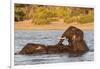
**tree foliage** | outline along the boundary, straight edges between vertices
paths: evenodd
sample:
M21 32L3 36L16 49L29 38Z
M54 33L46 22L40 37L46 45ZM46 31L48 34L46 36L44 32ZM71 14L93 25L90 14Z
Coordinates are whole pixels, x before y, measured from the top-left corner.
M15 21L20 21L28 19L32 19L32 22L35 24L48 24L53 21L59 21L59 19L63 19L65 23L70 23L74 22L83 23L93 22L94 20L94 9L92 8L87 8L73 7L58 6L39 5L35 5L23 4L15 4Z

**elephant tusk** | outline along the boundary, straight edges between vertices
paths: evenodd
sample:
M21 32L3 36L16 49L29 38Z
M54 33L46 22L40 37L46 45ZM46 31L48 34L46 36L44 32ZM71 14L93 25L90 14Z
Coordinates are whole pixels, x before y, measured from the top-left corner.
M57 39L67 39L64 37L57 37Z

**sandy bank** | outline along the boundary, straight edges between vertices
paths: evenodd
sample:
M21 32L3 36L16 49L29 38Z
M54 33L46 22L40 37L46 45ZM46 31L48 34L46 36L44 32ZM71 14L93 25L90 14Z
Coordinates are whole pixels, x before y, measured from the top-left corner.
M62 22L52 22L51 24L45 25L35 25L30 21L23 21L19 22L15 22L15 30L62 30L66 29L70 26L74 26L83 30L94 30L94 23L88 23L84 24L74 23L66 24Z

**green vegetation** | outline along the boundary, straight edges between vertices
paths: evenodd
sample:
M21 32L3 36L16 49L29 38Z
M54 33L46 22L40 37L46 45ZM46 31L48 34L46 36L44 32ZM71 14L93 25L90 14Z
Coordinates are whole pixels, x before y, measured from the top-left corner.
M66 17L64 20L65 23L69 23L78 22L78 17L74 16L72 17Z
M52 12L51 12L46 8L40 7L35 10L36 12L33 17L33 23L38 24L49 24L51 20L51 19L53 16Z
M15 4L15 21L22 21L28 19L32 19L33 24L40 24L38 25L43 24L50 24L50 22L56 21L60 21L58 20L63 19L64 23L71 23L75 22L84 24L85 23L93 22L94 20L94 9L92 8L87 8L73 7L58 6L54 6L40 5L35 5L21 4Z
M80 23L85 23L94 22L94 16L92 15L87 15L85 16L80 16L80 19L77 21Z

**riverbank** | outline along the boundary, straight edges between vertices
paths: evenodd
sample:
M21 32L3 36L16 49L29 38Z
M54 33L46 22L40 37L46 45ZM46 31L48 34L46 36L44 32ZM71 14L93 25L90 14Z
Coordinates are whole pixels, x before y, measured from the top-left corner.
M35 25L30 21L21 21L19 22L15 22L15 30L64 30L71 26L74 26L83 30L94 30L94 23L78 24L80 23L72 23L66 24L62 22L53 22L49 24L45 25Z

